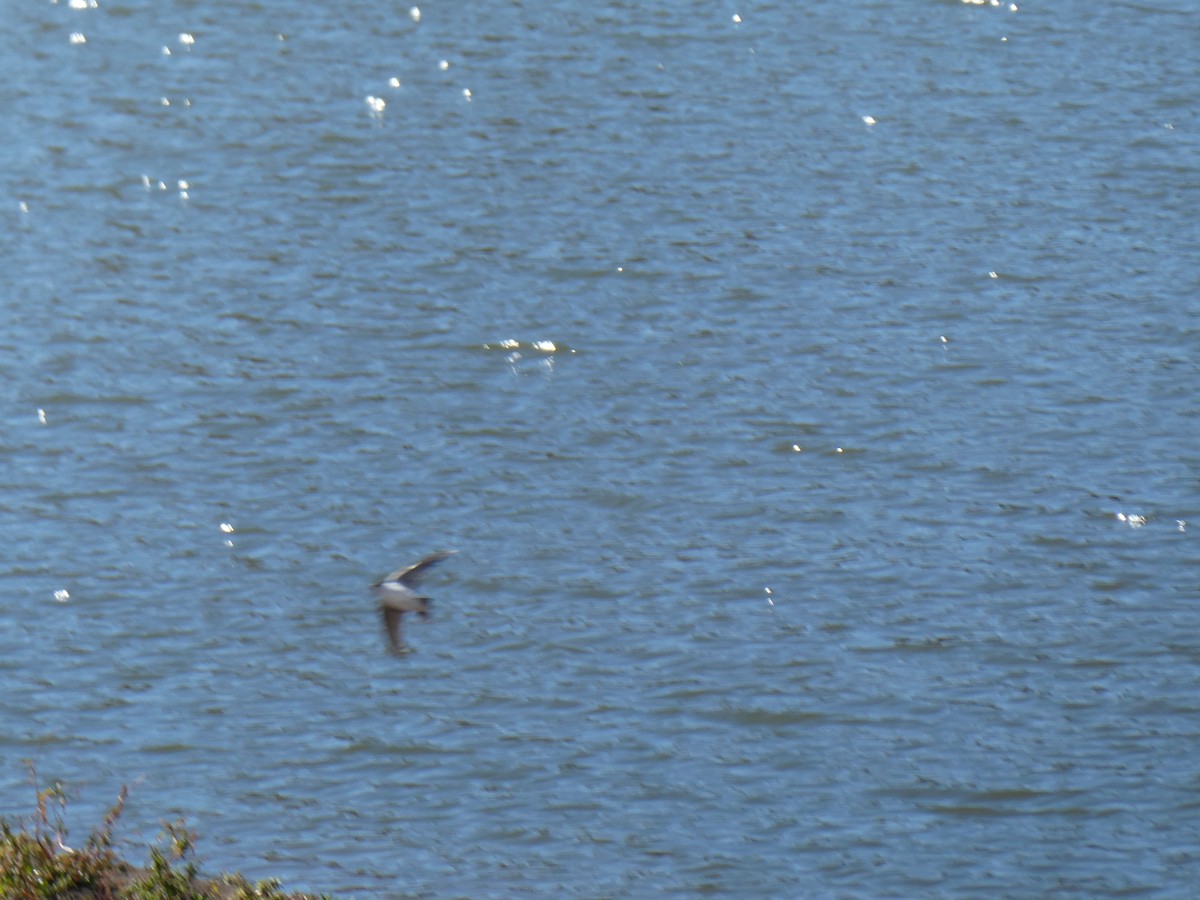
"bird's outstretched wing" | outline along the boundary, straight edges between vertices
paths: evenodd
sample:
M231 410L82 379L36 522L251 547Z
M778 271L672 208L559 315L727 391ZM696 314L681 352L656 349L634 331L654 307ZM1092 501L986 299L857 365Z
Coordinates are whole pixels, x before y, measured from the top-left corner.
M402 621L403 611L382 607L382 614L391 652L396 653L402 653L405 649L402 630Z
M458 551L439 551L429 555L420 561L407 567L399 569L389 574L383 581L397 581L406 586L413 587L418 583L425 571Z

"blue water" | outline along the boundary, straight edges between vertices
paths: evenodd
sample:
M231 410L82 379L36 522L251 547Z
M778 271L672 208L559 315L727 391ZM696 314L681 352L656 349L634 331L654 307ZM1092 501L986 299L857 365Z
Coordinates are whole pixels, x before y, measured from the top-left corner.
M0 372L7 387L0 402L0 810L11 819L33 808L24 759L69 788L69 842L81 840L126 783L132 791L120 834L137 860L164 819L187 818L208 871L234 870L344 897L457 896L1192 896L1200 871L1200 471L1197 32L1189 3L921 3L430 5L415 23L405 4L100 3L10 3L0 33ZM413 654L389 657L367 584L442 546L461 551L427 579L435 616L406 625Z

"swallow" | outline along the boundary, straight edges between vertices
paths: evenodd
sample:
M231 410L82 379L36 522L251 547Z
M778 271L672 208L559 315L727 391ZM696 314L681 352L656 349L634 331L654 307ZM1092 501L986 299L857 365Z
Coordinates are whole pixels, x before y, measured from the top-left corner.
M390 649L394 653L402 653L406 649L402 633L401 621L404 612L416 612L423 618L428 616L431 603L430 598L418 595L414 589L427 570L458 551L440 551L429 555L417 563L394 571L378 582L371 585L372 592L379 601Z

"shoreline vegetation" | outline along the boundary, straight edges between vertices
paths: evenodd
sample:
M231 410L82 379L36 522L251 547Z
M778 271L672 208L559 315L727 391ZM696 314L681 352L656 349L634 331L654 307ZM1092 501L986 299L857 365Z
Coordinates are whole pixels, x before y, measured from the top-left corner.
M66 792L61 782L39 789L35 770L30 764L30 774L36 793L36 807L32 816L15 824L6 817L0 817L0 898L11 900L178 900L318 900L317 895L284 892L274 879L251 883L238 873L209 877L200 875L195 859L195 835L188 831L183 821L165 822L157 845L150 845L148 866L133 866L120 857L114 848L114 832L128 796L128 787L123 787L116 802L80 847L66 846Z

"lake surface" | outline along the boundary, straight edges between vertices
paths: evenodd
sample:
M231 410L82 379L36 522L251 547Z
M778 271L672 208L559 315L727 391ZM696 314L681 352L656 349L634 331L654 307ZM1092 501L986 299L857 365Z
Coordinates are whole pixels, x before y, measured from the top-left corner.
M1200 122L1200 42L1191 2L960 3L438 3L414 19L405 3L40 2L8 3L0 39L0 369L6 386L0 406L0 810L12 818L34 806L23 758L69 787L71 843L131 784L121 835L138 859L164 819L186 816L206 866L345 897L462 896L1193 896L1200 874ZM427 578L435 616L406 624L412 654L390 657L367 584L439 547L461 551Z

